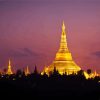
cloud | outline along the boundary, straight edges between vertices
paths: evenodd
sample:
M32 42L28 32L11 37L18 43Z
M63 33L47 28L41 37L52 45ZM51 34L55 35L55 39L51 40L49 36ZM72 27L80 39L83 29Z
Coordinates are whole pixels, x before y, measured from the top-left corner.
M38 54L35 52L34 52L28 48L23 48L22 50L24 51L22 52L28 56L38 56L40 54Z
M91 54L97 57L100 58L100 51L95 51L97 52L94 52Z
M42 55L42 54L35 52L28 48L20 48L22 49L12 50L8 51L8 56L15 57L38 57Z

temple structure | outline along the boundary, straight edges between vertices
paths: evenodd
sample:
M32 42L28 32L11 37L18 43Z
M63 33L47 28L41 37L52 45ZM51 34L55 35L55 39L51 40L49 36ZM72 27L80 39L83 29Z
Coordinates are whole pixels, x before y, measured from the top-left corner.
M11 67L11 61L9 59L9 62L7 72L6 74L10 75L13 74Z
M53 62L52 63L52 64L47 67L45 67L42 73L43 75L44 72L49 75L52 71L53 73L53 71L55 67L57 71L62 75L64 73L66 73L68 75L74 73L76 73L82 69L76 64L72 58L71 52L69 50L67 45L67 41L65 27L64 23L63 21L62 28L62 32L61 36L60 47L57 53L56 52L56 56Z
M26 71L24 71L26 76L30 74L30 73L28 65L25 70Z

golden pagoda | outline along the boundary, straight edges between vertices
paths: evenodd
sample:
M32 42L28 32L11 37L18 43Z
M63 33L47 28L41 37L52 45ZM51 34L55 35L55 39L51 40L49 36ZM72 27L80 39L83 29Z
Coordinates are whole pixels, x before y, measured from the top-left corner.
M25 70L26 71L24 71L26 76L30 74L30 73L28 65Z
M50 66L44 68L44 71L43 70L42 75L45 71L45 73L49 75L52 71L53 73L53 71L55 67L57 71L62 75L64 73L66 73L68 75L74 73L76 73L82 69L74 62L72 58L71 53L68 48L67 43L66 34L64 22L63 21L62 28L62 32L61 36L60 47L57 53L56 52L56 56L54 60Z
M9 58L9 62L7 72L6 74L10 75L13 74L11 67L11 62Z

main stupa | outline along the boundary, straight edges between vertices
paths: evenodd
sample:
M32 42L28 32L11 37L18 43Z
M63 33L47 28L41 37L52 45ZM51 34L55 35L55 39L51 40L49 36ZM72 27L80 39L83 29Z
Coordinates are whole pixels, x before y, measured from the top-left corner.
M63 21L62 28L62 32L61 36L60 47L57 53L56 52L56 56L54 60L51 65L50 65L47 67L45 67L42 73L44 73L44 72L49 75L50 73L54 71L54 69L55 67L57 71L62 75L64 73L66 73L68 75L74 73L76 73L82 69L76 64L72 58L71 52L69 50L67 44L66 34L64 22Z

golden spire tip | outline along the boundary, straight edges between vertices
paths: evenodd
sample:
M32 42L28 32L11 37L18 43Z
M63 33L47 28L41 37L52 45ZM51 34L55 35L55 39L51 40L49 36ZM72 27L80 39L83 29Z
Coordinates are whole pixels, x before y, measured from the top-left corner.
M9 66L11 63L10 58L9 60Z
M62 26L62 30L65 30L65 25L63 20Z

